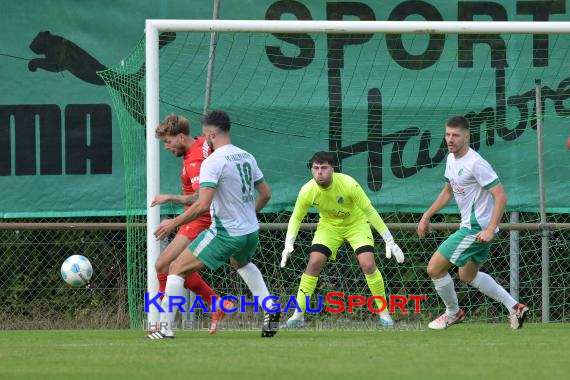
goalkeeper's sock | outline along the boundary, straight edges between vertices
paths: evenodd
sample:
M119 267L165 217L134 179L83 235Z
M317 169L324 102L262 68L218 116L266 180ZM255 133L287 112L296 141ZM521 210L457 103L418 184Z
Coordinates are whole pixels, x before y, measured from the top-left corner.
M211 305L212 296L216 296L219 300L219 295L212 290L210 286L206 283L198 272L193 272L186 276L184 287L190 290L202 299L206 304Z
M159 284L158 292L165 292L166 285L168 273L158 273L157 276ZM162 300L164 296L163 294L160 298L160 300Z
M382 296L386 301L385 287L383 278L377 267L376 270L371 274L365 274L366 281L373 296ZM387 303L384 310L380 314L380 318L386 321L392 321ZM380 299L376 299L375 301L378 309L380 309L384 306L384 302Z
M448 272L445 276L439 279L432 279L435 285L436 291L446 306L446 314L449 316L455 316L459 312L459 308L457 296L454 288L454 284L451 277Z
M161 321L161 327L160 331L167 336L173 336L172 325L176 316L176 311L178 310L178 306L173 307L170 303L173 297L183 297L185 292L184 287L184 279L177 275L168 275L167 279L166 288L165 300L163 300L162 305L165 311L165 312L161 314L160 323ZM177 299L177 305L180 301L180 298ZM172 312L169 311L172 306ZM162 323L166 322L166 325L162 324Z
M258 301L263 311L263 300L269 297L269 292L266 285L261 273L255 264L250 262L246 265L242 267L237 270L238 274L240 275L247 285L253 295L258 297ZM273 302L270 300L266 302L266 307L270 309L273 307Z
M501 302L507 309L509 313L513 312L514 307L518 302L513 299L510 294L491 277L487 274L483 272L478 272L475 277L469 284L496 301Z
M301 312L296 311L294 315L293 314L293 319L301 319L303 314L306 310L306 304L307 300L311 297L316 287L318 280L318 276L313 276L303 273L301 279L299 289L297 294L296 299L298 305L301 310Z
M385 289L383 277L377 267L376 270L371 274L364 274L369 288L373 296L380 296L386 299ZM375 301L378 309L382 308L383 304L382 300L376 299Z

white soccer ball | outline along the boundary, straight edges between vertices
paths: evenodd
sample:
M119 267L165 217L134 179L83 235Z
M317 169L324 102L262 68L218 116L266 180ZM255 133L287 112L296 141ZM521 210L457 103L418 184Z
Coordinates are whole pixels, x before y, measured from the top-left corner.
M88 283L92 276L93 272L92 266L88 259L81 255L74 255L67 258L63 263L61 269L61 275L64 281L70 285L74 287L79 287L84 285Z

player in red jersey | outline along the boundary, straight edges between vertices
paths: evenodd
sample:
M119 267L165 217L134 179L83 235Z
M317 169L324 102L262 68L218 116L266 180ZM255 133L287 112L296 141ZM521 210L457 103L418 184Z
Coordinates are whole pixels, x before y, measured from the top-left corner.
M178 157L184 157L181 178L183 195L165 194L157 195L150 207L166 203L183 204L186 210L198 198L200 166L211 151L204 137L193 138L190 134L190 128L189 121L181 115L169 115L156 129L156 137L163 141L165 148ZM165 291L169 265L201 232L209 227L212 222L209 211L197 219L180 227L175 237L161 254L155 264L159 283L159 292ZM206 303L211 304L211 296L215 295L220 298L202 278L199 273L195 272L186 277L185 286L196 294L201 296ZM225 314L220 308L212 315L212 323L210 329L210 334L215 333L219 327L219 323L225 318ZM234 306L230 301L225 301L224 306L228 309Z

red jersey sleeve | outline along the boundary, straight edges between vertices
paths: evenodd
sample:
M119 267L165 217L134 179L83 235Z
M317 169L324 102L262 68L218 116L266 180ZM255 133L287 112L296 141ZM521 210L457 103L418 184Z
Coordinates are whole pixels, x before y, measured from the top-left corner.
M194 165L187 165L186 169L188 176L190 179L192 191L195 192L199 191L199 187L200 181L199 181L201 162L193 162Z
M190 159L186 168L187 174L190 179L191 185L193 192L199 191L199 182L200 170L202 162L211 154L211 150L205 138L206 137L198 137L195 142L192 146L190 150Z

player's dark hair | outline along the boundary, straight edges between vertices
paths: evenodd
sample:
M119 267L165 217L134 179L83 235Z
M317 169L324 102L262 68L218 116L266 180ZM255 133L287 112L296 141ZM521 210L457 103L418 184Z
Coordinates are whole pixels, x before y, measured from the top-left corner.
M218 128L222 131L226 133L230 131L231 123L229 115L225 112L220 110L214 110L205 115L202 119L202 125L214 126Z
M315 153L309 161L308 164L308 168L310 169L314 163L319 164L328 164L332 166L336 166L336 156L334 153L330 152L322 151L320 151Z
M469 131L470 127L469 122L464 116L453 116L449 118L446 124L447 127L455 128L459 128L464 130Z
M164 138L168 136L172 137L176 136L181 133L187 135L189 135L190 130L189 126L190 126L189 120L182 116L174 114L171 114L164 119L155 130L156 137L160 139Z

